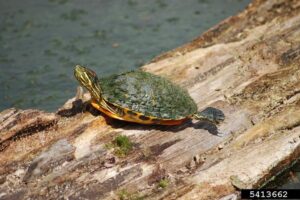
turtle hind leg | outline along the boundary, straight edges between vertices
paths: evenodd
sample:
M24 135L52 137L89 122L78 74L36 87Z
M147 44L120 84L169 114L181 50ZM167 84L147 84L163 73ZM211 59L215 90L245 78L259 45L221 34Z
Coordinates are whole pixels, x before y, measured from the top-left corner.
M207 107L202 111L196 113L191 117L198 120L204 120L212 122L217 124L221 122L225 119L225 115L224 114L221 110L211 107Z

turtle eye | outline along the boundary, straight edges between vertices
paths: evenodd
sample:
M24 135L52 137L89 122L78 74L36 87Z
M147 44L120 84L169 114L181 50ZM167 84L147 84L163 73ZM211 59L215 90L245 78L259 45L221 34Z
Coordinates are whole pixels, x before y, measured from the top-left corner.
M94 81L94 83L98 81L98 79L96 73L93 71L91 71L89 75L90 79L90 81L91 79L93 83Z
M95 77L96 77L96 73L93 71L91 71L92 76Z
M97 76L95 72L91 70L89 71L91 76L94 77L96 77Z
M85 76L89 78L89 79L93 79L95 76L96 75L95 72L94 72L90 70L85 72Z

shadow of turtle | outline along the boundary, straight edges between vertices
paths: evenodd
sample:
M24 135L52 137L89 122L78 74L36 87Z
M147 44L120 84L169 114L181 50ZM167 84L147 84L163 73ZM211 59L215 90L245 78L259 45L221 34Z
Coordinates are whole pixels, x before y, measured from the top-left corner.
M60 115L62 117L71 117L79 113L83 112L84 104L82 100L83 99L78 99L72 102L72 107L69 109L59 109L56 114Z
M208 121L199 121L195 123L194 122L192 126L196 129L202 129L206 130L210 133L214 135L220 135L219 131L218 130L218 126L217 128L216 124L213 123Z

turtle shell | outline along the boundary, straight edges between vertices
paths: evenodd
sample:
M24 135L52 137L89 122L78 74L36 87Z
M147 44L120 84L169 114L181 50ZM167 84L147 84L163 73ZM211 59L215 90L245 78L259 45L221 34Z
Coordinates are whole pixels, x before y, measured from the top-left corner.
M141 113L146 116L154 117L160 119L174 119L176 120L188 117L197 112L197 106L186 90L174 84L168 80L159 76L138 70L117 75L113 75L99 80L100 86L102 90L104 99L108 102L119 107L128 109L137 113Z

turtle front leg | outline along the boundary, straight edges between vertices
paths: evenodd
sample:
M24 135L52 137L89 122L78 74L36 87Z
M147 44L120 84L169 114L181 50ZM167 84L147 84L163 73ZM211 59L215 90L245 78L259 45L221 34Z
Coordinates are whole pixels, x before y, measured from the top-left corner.
M78 86L76 91L75 100L82 99L83 99L84 90L83 89L81 86Z

